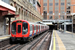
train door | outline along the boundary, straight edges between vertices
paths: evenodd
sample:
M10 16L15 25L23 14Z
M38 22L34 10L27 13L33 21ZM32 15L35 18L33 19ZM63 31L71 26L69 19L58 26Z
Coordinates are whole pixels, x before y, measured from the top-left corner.
M40 24L40 33L42 32L41 28L42 29Z
M39 26L39 34L40 32L40 24Z
M32 25L30 25L30 35L28 36L32 36L33 30Z
M32 31L33 29L32 37L34 34L34 25L32 25Z
M34 35L36 35L36 25L34 25Z
M41 28L41 33L43 29L42 30L42 25Z
M45 30L45 25L44 27L44 32Z
M37 25L36 26L36 35L38 31Z
M17 36L20 37L22 36L22 23L17 23Z
M39 32L39 24L38 26L38 34Z

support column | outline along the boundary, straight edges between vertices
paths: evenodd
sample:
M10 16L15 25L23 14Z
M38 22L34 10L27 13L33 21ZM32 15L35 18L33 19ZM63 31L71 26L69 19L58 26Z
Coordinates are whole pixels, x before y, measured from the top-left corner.
M6 35L6 18L4 16L4 35Z
M49 20L49 0L47 0L47 20Z
M64 21L64 33L66 30L66 23Z
M61 23L60 26L60 32L62 28L62 27Z
M10 26L11 18L9 16L9 35L10 33L11 29L10 31Z
M59 20L60 18L60 10L61 12L60 8L61 9L60 5L61 7L61 0L59 0Z
M55 18L55 0L53 0L53 21Z
M59 30L59 23L57 23L57 30Z

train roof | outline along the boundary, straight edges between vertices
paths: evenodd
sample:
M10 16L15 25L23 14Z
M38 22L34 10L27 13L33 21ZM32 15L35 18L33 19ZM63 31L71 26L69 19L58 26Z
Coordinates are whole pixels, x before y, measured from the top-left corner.
M30 24L37 25L41 25L45 26L43 25L47 26L48 25L37 23L35 23L24 20L16 20L12 22L21 21L25 21L29 23Z

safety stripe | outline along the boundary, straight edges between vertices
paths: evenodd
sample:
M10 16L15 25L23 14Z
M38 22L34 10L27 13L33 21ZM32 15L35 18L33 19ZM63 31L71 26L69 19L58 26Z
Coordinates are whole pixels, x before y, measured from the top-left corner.
M55 32L53 30L53 50L56 50L55 38L55 33L54 35Z
M62 41L58 35L56 31L54 32L56 32L56 36L59 47L59 50L66 50L66 49Z
M0 37L0 39L5 39L10 37Z

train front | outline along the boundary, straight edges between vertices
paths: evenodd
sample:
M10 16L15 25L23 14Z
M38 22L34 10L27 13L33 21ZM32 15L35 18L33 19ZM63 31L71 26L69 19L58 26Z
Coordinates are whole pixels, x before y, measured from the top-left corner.
M13 41L20 40L26 41L27 40L29 36L29 32L28 29L29 29L28 25L29 25L27 21L17 20L12 22L11 34L11 38L9 38Z

